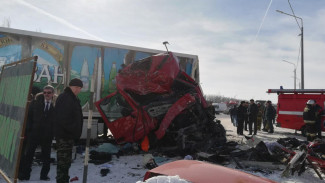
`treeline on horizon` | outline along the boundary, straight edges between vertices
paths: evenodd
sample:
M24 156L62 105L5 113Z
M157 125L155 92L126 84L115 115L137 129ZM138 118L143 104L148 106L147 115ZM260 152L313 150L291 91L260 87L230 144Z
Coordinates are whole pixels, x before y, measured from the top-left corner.
M243 100L242 99L238 99L230 97L227 97L218 95L214 95L208 94L210 95L204 95L204 97L206 100L207 101L213 103L219 103L224 102L222 103L227 103L231 101L235 101L239 102Z

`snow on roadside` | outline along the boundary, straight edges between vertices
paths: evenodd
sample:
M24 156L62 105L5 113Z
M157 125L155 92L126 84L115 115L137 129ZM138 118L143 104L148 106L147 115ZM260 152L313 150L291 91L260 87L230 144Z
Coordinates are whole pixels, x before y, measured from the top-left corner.
M144 154L139 154L135 155L121 156L118 159L114 154L111 162L100 165L89 164L87 177L87 182L92 183L103 183L107 182L120 183L134 183L143 181L143 178L147 170L142 167L142 163ZM322 182L313 170L308 167L306 171L299 177L296 172L294 175L288 178L281 178L280 174L283 171L275 171L270 174L265 174L247 171L244 172L268 178L275 181L285 183L315 183ZM280 138L293 137L302 140L306 139L299 134L295 135L293 130L275 127L275 134L269 134L265 132L258 131L257 136L260 140L267 141L275 141ZM235 127L233 127L230 121L229 115L220 114L216 116L221 122L227 131L227 137L228 141L243 142L243 136L237 136ZM76 160L72 163L72 167L70 169L70 178L77 177L80 180L71 183L78 183L82 182L84 168L82 155L78 155ZM17 182L32 183L37 183L42 182L39 178L41 166L33 166L32 169L31 179L28 181L19 181ZM49 183L55 183L56 171L56 165L51 164L51 169L49 175L51 179L50 181L42 181ZM101 176L100 170L108 168L111 171L105 176ZM156 163L160 165L179 159L183 159L183 157L177 157L161 163ZM235 164L231 163L226 167L236 168ZM5 183L5 181L1 175L0 178L0 183ZM51 156L57 158L54 151ZM244 131L244 135L248 135L248 131Z

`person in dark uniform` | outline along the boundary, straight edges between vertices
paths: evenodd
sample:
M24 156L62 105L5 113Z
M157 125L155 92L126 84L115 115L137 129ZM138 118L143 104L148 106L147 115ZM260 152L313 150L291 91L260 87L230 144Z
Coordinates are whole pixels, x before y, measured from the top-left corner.
M255 104L253 99L251 99L250 102L250 104L248 108L249 124L249 135L252 135L252 128L253 128L252 126L254 125L254 135L258 134L257 133L257 120L258 108L256 104Z
M274 107L273 108L272 103L271 101L267 101L267 105L265 111L265 117L267 122L266 129L268 129L268 133L274 133L274 129L272 121L275 117L276 113L276 111Z
M316 122L315 124L317 132L317 138L322 139L322 132L321 117L324 113L322 107L316 103L316 100L314 100L315 103L313 105L315 112Z
M18 179L23 180L29 180L31 171L32 171L31 167L33 160L34 154L36 149L40 144L41 150L41 159L43 163L40 175L40 180L50 180L48 175L50 168L50 162L51 146L53 138L54 112L54 105L56 96L54 94L54 87L48 85L43 88L43 93L36 94L35 99L31 103L29 107L28 113L27 122L25 133L26 140L25 144L26 144L25 148L22 153L19 170Z
M245 106L243 105L245 105L245 101L243 101L239 104L241 105L237 108L237 120L238 124L237 129L237 134L239 135L243 135L243 131L244 125L245 116L247 115L247 110Z
M61 93L57 99L56 104L56 115L55 134L57 145L57 175L56 179L57 183L68 183L70 178L69 174L69 170L71 166L72 154L72 150L74 143L74 141L79 139L81 135L82 131L83 123L83 116L80 101L77 96L80 92L83 86L82 80L75 78L69 82L69 87L65 88L63 93Z
M307 141L313 141L315 139L317 131L316 126L316 116L315 107L313 106L315 103L315 101L313 100L308 100L304 109L303 115L303 119L306 126L306 131Z

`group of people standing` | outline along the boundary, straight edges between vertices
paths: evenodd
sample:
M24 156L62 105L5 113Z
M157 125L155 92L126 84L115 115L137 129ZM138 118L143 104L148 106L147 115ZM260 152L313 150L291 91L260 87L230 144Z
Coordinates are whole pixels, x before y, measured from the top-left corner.
M82 107L81 109L80 101L77 96L80 92L83 86L82 80L76 78L69 81L69 86L64 89L64 92L57 97L53 86L48 85L43 88L43 92L37 94L30 103L28 111L27 124L26 124L24 141L19 170L18 179L23 180L29 180L32 169L31 168L35 152L37 147L41 146L41 154L42 168L40 174L40 180L49 181L48 174L50 170L51 152L52 141L55 136L57 148L57 174L56 181L59 183L69 183L69 169L71 165L72 155L72 150L74 143L74 141L80 138L82 132L83 122Z
M273 124L275 120L276 111L274 107L272 105L271 101L267 101L265 106L264 106L259 103L256 104L252 98L249 103L245 101L241 101L240 105L237 107L236 105L231 109L230 114L233 125L237 127L237 134L239 135L243 135L243 131L249 131L249 135L256 135L258 130L261 130L261 127L263 123L263 131L267 131L269 133L273 133L274 131ZM247 128L248 125L248 130Z

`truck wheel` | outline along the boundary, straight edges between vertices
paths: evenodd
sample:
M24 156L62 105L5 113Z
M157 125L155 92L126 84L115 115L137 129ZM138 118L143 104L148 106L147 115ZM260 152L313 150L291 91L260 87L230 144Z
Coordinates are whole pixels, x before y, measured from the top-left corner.
M306 137L306 127L304 126L300 129L301 131L301 133L303 137Z

